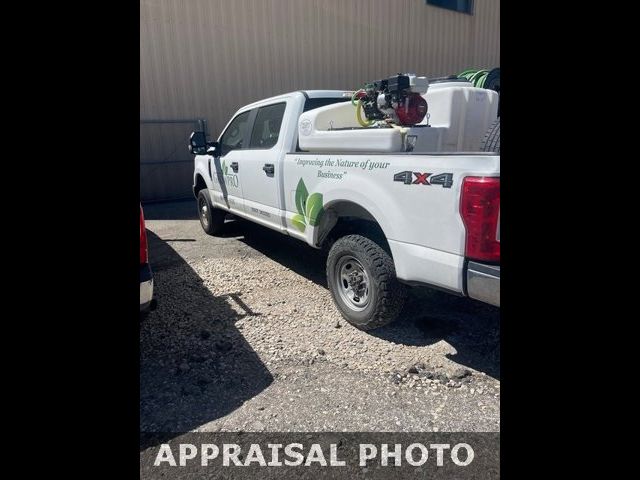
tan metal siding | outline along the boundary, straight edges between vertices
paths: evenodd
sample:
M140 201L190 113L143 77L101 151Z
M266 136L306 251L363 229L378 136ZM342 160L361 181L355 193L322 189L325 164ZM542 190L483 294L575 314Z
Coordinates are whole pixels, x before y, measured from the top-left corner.
M216 137L235 110L247 103L284 92L303 89L354 89L366 82L398 72L410 71L429 76L449 75L466 68L500 66L499 0L475 0L474 15L468 15L428 5L424 0L140 0L140 118L206 118L211 136ZM145 185L146 195L153 197L154 186ZM154 141L154 134L145 134L145 142ZM184 184L177 190L189 193ZM185 164L178 169L189 170L190 166Z

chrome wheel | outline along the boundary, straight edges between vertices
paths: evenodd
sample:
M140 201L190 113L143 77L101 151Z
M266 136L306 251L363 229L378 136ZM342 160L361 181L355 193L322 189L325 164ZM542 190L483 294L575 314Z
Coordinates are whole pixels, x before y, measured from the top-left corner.
M335 270L335 275L336 289L346 306L356 311L361 311L366 308L370 300L370 280L366 270L358 260L351 256L345 256L340 259Z

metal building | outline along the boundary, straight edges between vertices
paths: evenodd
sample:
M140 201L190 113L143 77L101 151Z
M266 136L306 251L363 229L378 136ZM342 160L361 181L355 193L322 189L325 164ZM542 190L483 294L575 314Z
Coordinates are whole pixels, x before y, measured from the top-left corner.
M193 158L187 152L187 140L196 120L205 119L210 137L217 138L224 125L238 108L253 101L289 91L305 89L356 89L366 82L400 72L413 72L430 77L454 74L468 68L492 68L500 65L500 0L140 0L140 150L141 200L158 200L191 196Z

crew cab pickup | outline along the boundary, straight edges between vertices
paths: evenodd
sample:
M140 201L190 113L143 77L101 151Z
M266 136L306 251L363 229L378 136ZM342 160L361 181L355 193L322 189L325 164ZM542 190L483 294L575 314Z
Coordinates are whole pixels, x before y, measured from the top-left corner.
M468 111L466 131L458 120L436 124L438 100L435 96L426 121L411 127L392 126L388 128L345 126L341 116L360 114L354 106L354 92L320 90L291 92L241 107L228 122L217 141L208 141L205 132L193 132L188 146L195 157L193 189L203 230L215 236L223 229L228 212L307 243L312 248L328 249L326 271L328 285L337 308L350 324L366 331L392 322L400 312L409 286L429 286L500 306L500 151L485 151L480 134L473 151L451 151L457 147L446 139L470 145L476 140L467 138L478 124L470 125ZM499 118L488 136L499 143ZM483 128L494 120L492 110L491 117L478 120Z

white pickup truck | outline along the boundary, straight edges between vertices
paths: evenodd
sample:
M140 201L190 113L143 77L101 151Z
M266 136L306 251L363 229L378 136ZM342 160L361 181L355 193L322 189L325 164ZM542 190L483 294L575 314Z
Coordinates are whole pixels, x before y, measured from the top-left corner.
M193 189L203 230L214 236L222 230L228 212L306 242L310 247L328 249L326 278L335 304L349 323L366 331L392 322L402 310L408 286L429 286L500 306L500 240L499 236L500 194L499 122L496 93L456 80L428 81L428 90L418 90L429 106L417 98L418 118L394 117L391 110L404 100L391 97L385 109L384 95L390 96L386 83L368 92L381 98L367 105L366 91L297 91L256 102L240 108L227 124L217 141L207 141L205 132L193 132L189 147L195 158Z

